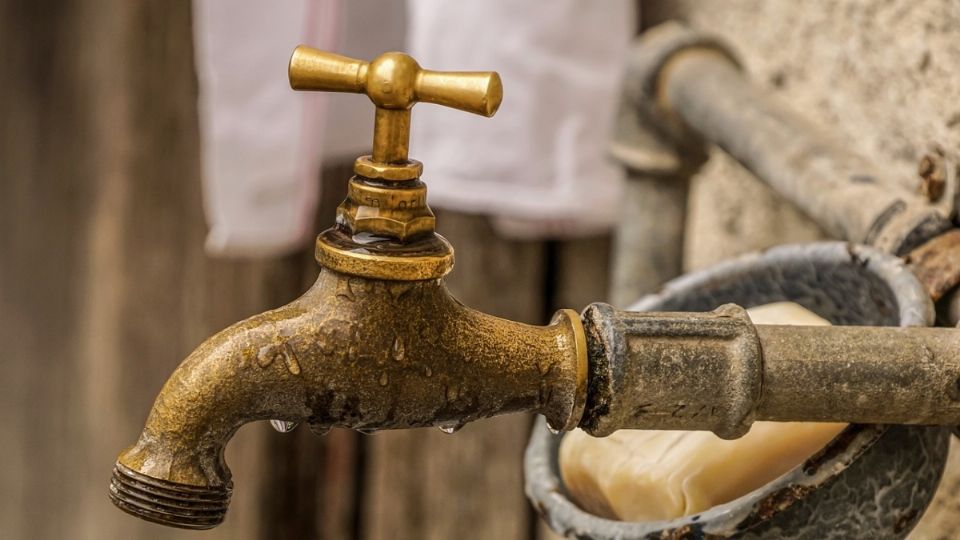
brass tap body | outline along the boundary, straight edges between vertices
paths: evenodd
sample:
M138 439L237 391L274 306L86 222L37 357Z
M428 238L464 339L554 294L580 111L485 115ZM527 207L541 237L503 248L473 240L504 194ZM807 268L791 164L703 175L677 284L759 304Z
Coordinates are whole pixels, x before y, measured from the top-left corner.
M569 310L559 312L549 327L530 326L482 314L455 301L439 279L416 281L371 280L324 269L312 289L291 304L237 323L206 341L177 368L158 396L139 441L120 455L111 488L112 500L123 509L145 519L186 528L210 528L223 520L232 483L222 454L226 444L240 426L251 421L273 419L307 423L318 434L336 426L367 431L432 426L454 428L472 420L510 412L531 411L544 414L556 429L571 428L578 422L578 385L586 375L577 371L586 351L578 315Z
M336 225L318 236L315 253L322 269L315 285L300 298L287 305L237 323L207 340L178 367L159 394L138 442L120 454L110 487L111 499L121 509L144 519L177 527L202 529L214 527L223 520L233 485L223 455L225 445L240 426L251 421L273 419L306 423L319 434L335 426L367 430L438 426L450 430L474 419L527 410L543 414L555 430L573 430L583 414L587 390L587 343L580 317L572 310L560 310L549 326L532 326L490 316L465 307L449 294L441 279L453 265L453 248L434 231L435 219L426 202L426 188L419 178L423 165L407 158L411 106L420 100L491 116L499 105L503 91L497 73L444 73L422 70L410 56L389 52L368 63L300 46L290 61L290 82L295 89L365 92L377 107L372 155L357 159L345 202L338 208Z

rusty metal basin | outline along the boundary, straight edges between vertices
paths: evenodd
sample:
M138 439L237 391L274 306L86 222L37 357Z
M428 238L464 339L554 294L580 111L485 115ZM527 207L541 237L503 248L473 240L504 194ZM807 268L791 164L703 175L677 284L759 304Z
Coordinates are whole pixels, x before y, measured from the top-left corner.
M937 427L864 425L851 425L817 454L770 483L735 500L700 513L673 520L650 522L624 522L599 517L582 510L568 497L559 475L557 456L562 435L552 435L541 418L537 421L525 454L526 491L529 499L553 530L570 538L619 539L675 538L679 539L734 538L826 539L831 538L903 538L911 531L935 493L948 452L949 430ZM798 303L837 325L881 325L920 326L932 324L933 310L929 297L901 260L866 247L837 242L775 247L763 253L752 254L671 281L660 293L643 298L630 308L647 311L704 311L732 301L746 307L787 300Z

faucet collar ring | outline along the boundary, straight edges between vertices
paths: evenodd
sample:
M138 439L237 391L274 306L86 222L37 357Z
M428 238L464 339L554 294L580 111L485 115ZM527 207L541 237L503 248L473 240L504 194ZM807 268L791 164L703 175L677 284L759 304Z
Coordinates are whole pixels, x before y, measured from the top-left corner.
M317 239L315 256L317 261L322 267L341 273L375 279L398 281L417 281L443 278L452 268L454 263L454 249L447 240L436 233L432 233L422 238L405 242L385 238L365 241L357 235L351 236L338 228L332 228L320 234Z
M568 325L573 338L572 349L575 362L574 375L575 386L572 406L568 415L562 425L554 425L551 418L547 418L548 424L558 431L569 431L578 427L585 410L588 387L589 362L588 349L585 331L582 320L577 312L571 309L561 309L553 317L551 324L563 322Z

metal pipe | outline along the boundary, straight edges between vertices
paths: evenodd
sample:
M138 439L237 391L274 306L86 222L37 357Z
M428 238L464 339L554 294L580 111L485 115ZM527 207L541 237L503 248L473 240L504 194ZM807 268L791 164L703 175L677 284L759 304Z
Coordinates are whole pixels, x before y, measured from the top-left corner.
M614 231L610 299L616 305L623 307L652 292L682 272L683 250L690 179L692 175L706 159L705 145L696 140L673 144L657 134L641 115L629 86L622 92L609 151L610 155L623 166L625 177L619 217Z
M790 421L842 421L854 423L954 425L960 422L960 331L942 328L903 328L839 326L823 327L770 326L756 325L763 359L762 394L756 408L757 420Z
M690 182L687 174L657 176L630 171L624 186L621 202L621 212L623 216L618 222L615 232L612 265L611 301L618 306L627 306L645 294L651 293L668 280L680 275L682 268L684 237L686 224L686 208Z
M952 326L960 322L960 310L952 309L960 282L960 266L935 260L954 257L956 242L939 238L952 229L960 199L960 170L937 149L923 158L918 171L923 180L925 196L909 190L877 168L872 160L850 149L848 145L806 122L768 92L752 84L742 71L733 51L721 41L669 21L645 32L631 53L624 82L624 105L621 115L639 121L645 133L658 133L661 147L686 147L714 143L810 216L833 237L871 245L890 253L915 259L913 251L935 263L929 268L912 265L935 301L947 295L941 303L944 322Z
M665 106L705 138L715 143L813 218L832 236L869 244L900 256L937 234L951 227L950 221L920 196L881 179L883 175L870 160L850 150L843 143L813 127L754 85L724 56L714 51L693 49L675 55L663 70L660 90Z
M708 313L652 313L619 311L606 304L591 304L583 314L590 356L590 390L580 427L596 437L621 429L709 430L724 438L735 438L746 432L754 420L960 425L960 333L953 329L931 328L753 326L743 308L730 304Z

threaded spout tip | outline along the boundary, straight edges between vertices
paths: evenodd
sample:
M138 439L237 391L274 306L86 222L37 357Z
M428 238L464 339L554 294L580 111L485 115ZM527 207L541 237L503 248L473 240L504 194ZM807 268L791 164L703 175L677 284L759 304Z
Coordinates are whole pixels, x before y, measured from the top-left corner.
M117 463L114 468L110 485L110 499L119 509L144 520L168 526L187 529L209 529L218 525L224 520L232 491L230 486L218 487L207 487L187 485L149 477Z

